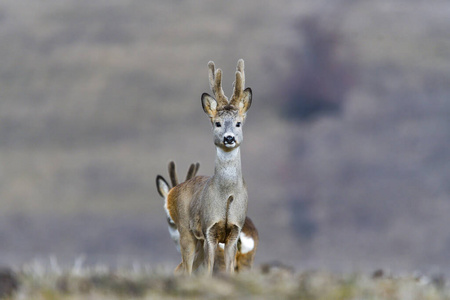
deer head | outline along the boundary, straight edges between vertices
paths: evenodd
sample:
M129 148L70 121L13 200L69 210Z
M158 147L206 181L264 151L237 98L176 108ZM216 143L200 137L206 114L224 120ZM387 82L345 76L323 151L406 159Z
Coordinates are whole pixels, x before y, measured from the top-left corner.
M225 96L222 87L222 69L215 70L214 62L210 61L208 64L209 70L209 81L210 87L215 97L203 92L201 99L203 109L210 118L214 134L214 142L216 146L226 151L239 147L243 139L242 127L245 121L247 111L249 110L252 100L252 91L249 87L244 90L245 81L244 62L241 58L237 65L237 69L235 74L236 79L233 85L233 93L230 100Z

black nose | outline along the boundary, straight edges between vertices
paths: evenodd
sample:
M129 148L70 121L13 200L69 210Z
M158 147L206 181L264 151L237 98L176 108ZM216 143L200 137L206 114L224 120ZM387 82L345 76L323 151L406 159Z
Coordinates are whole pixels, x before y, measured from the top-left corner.
M231 136L228 136L224 137L224 144L233 144L231 143L235 142L235 137L230 135Z

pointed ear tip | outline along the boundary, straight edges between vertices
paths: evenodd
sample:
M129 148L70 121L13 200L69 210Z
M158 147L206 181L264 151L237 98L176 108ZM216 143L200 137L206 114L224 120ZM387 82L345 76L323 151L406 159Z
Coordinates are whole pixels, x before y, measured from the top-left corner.
M203 94L202 92L201 99L202 101L207 97L213 98L207 93L205 91Z
M162 181L162 183L166 183L166 182L163 176L162 176L158 174L156 177L156 182L158 187Z
M208 67L213 67L214 66L214 62L213 61L209 61L208 63Z

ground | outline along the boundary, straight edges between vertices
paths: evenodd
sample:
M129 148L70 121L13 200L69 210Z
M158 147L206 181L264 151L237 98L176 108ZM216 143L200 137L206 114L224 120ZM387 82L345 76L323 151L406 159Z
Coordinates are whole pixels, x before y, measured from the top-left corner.
M232 276L220 275L208 278L199 275L190 277L174 276L169 270L148 268L136 265L132 268L111 271L105 267L61 269L54 265L46 268L41 265L30 265L14 272L3 270L3 282L7 276L18 284L8 291L2 281L0 293L8 299L144 299L254 299L258 298L271 299L328 299L332 300L347 299L431 299L450 299L450 288L442 276L427 277L419 274L401 275L394 275L378 270L370 274L340 274L321 271L304 271L296 272L283 266L270 264L257 267L253 271Z

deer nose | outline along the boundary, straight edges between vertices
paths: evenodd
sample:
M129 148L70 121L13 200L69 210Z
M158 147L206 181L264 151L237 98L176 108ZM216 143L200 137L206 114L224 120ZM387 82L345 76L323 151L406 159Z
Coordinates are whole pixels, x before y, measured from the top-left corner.
M227 135L229 136L225 136L224 139L224 144L233 144L231 143L235 142L235 137L231 135Z

